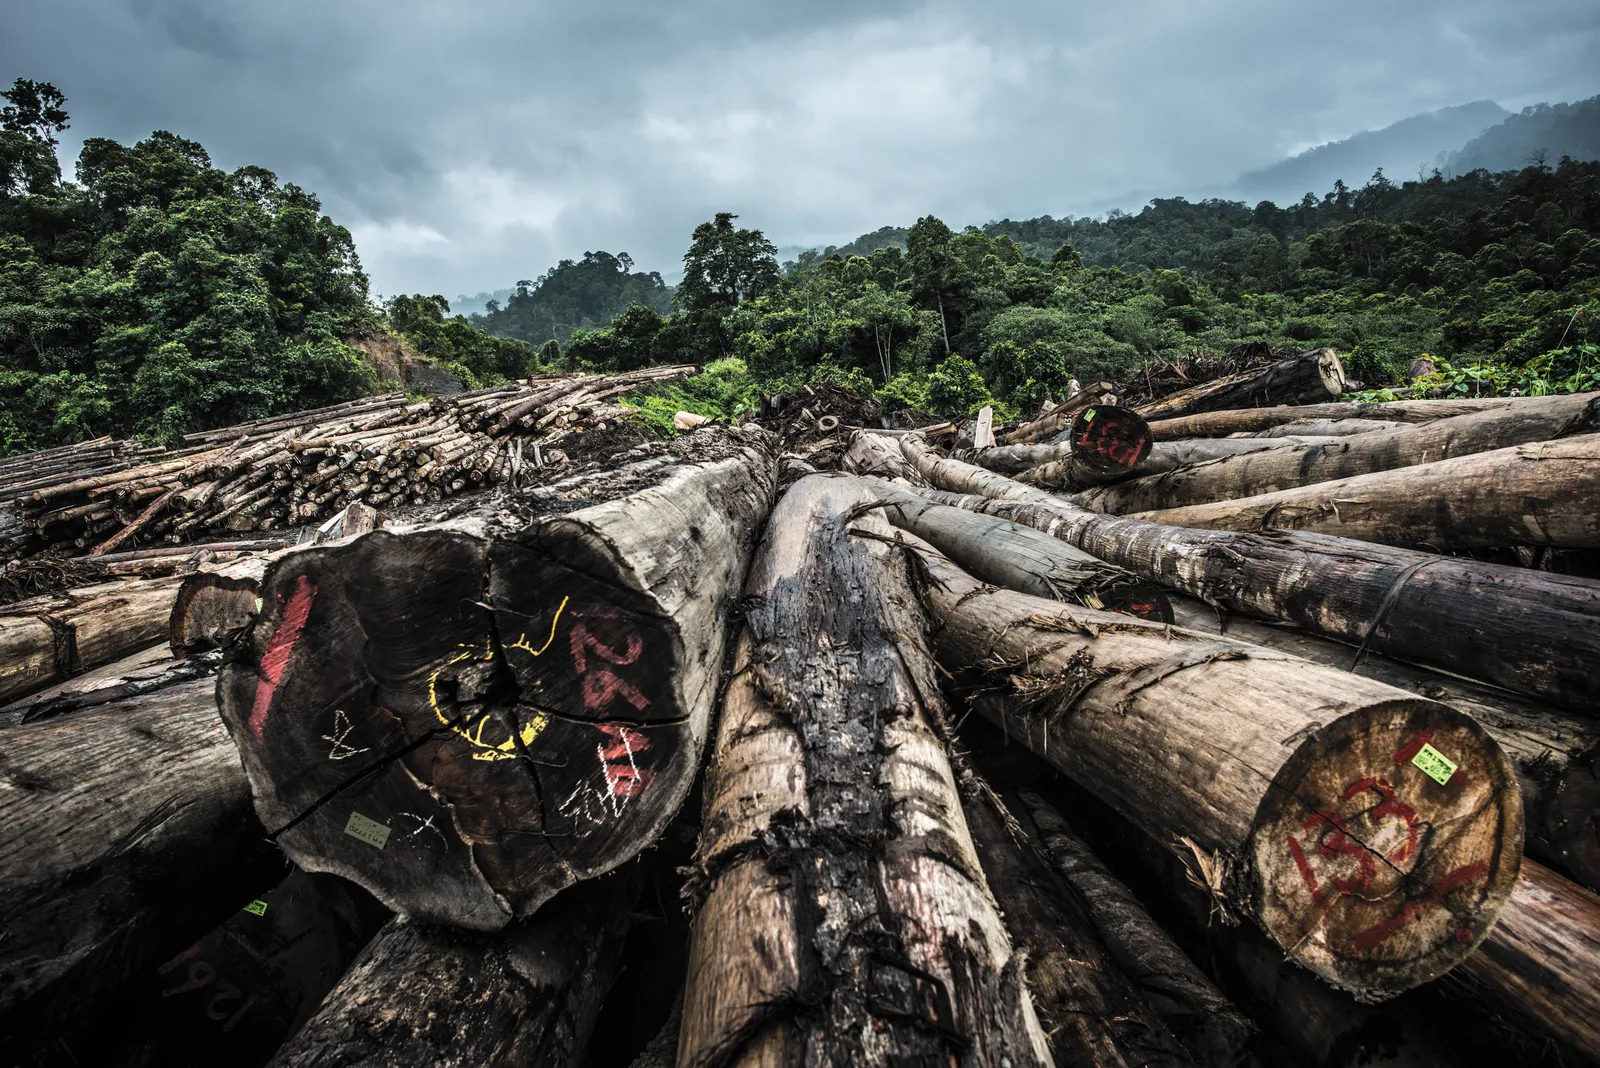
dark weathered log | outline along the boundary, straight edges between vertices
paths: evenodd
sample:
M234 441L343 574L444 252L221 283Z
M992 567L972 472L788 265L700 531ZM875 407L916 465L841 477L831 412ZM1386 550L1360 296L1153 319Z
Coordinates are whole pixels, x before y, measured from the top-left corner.
M874 480L869 483L885 504L885 513L891 522L928 542L972 574L988 582L1035 595L1099 609L1121 611L1144 618L1171 622L1171 607L1164 592L1125 569L1115 566L1030 527L963 509L936 504L892 484Z
M1260 924L1291 956L1332 984L1369 998L1381 998L1434 979L1461 961L1486 934L1511 890L1522 851L1522 804L1513 769L1493 739L1465 714L1394 688L1258 647L981 586L928 547L920 550L930 576L925 593L943 625L935 634L941 665L964 676L976 707L1076 781L1094 791L1171 850L1192 853L1213 877L1217 893Z
M1057 488L1079 490L1113 481L1161 473L1176 468L1236 455L1295 445L1310 445L1336 440L1332 438L1292 438L1276 440L1251 438L1195 438L1178 441L1154 443L1145 457L1132 469L1122 473L1115 479L1083 480L1081 485L1069 481L1045 482L1037 478L1032 481ZM1073 448L1070 443L1004 446L974 454L970 459L991 471L1015 475L1069 457Z
M117 581L63 591L15 603L0 609L0 701L10 700L87 670L119 659L135 650L161 642L180 581L173 576L152 579Z
M306 1025L272 1059L273 1068L506 1068L513 1066L561 1068L581 1064L592 1027L613 980L640 883L636 866L559 896L534 915L494 933L469 932L398 918L391 921L365 950Z
M1051 1063L1013 952L973 851L940 737L942 718L938 687L905 557L887 544L890 529L867 485L849 476L810 476L796 483L775 509L746 589L746 627L727 689L710 769L696 865L705 894L695 914L678 1061L683 1068L742 1063L836 1065L910 1064L1039 1065Z
M676 443L678 462L641 478L626 468L606 472L611 501L531 523L484 513L396 534L382 529L348 543L293 552L271 567L263 584L264 605L239 659L225 669L219 688L223 713L240 747L260 815L286 853L304 868L346 875L402 914L488 931L528 914L566 885L613 869L649 843L675 813L696 772L721 664L726 622L771 498L774 474L768 434L755 429L695 434Z
M971 781L961 790L965 817L980 861L1014 943L1026 956L1024 972L1040 1024L1048 1036L1056 1065L1083 1065L1095 1068L1170 1068L1195 1064L1108 951L1087 914L1043 859L1038 832L1026 811L1013 812L992 792Z
M1313 632L1415 662L1429 664L1555 702L1585 715L1595 715L1600 683L1592 667L1600 658L1600 632L1592 624L1600 608L1600 581L1313 534L1278 532L1254 534L1196 530L1086 512L1056 497L993 474L913 449L933 484L979 491L971 496L916 489L929 499L1004 517L1056 536L1099 558L1128 568L1151 582L1181 590L1233 611L1288 622Z
M1600 889L1600 732L1600 720L1571 715L1508 692L1368 652L1351 669L1355 647L1286 626L1235 616L1227 619L1225 631L1231 637L1357 673L1447 704L1473 717L1496 739L1515 769L1524 800L1526 853L1592 889ZM1209 633L1224 633L1217 610L1190 597L1172 597L1175 622L1180 626Z
M35 722L70 712L74 712L165 690L178 683L216 676L220 663L220 654L205 654L189 657L173 657L165 646L158 645L126 657L121 660L30 695L0 709L0 727Z
M87 1021L126 980L166 959L231 913L282 866L254 818L235 748L217 718L213 680L203 679L59 719L0 730L0 906L0 1033L39 1035Z
M1018 796L1056 870L1077 895L1101 939L1120 968L1148 998L1153 1009L1187 1045L1200 1063L1223 1068L1241 1063L1255 1027L1200 970L1154 920L1124 884L1118 881L1053 807L1037 794L1026 790Z
M1243 372L1194 386L1140 406L1136 410L1149 420L1168 419L1204 412L1323 400L1341 395L1346 385L1342 362L1332 349L1322 348L1283 360L1262 369Z
M240 634L253 620L262 602L261 584L268 567L284 554L278 553L254 555L218 564L205 566L184 577L174 600L168 623L169 644L174 655L188 655L210 649L222 648Z
M1461 971L1478 987L1485 1001L1535 1034L1555 1040L1574 1064L1600 1064L1600 898L1528 860L1490 938L1462 966Z
M1317 532L1379 543L1439 550L1531 545L1577 548L1600 546L1600 511L1592 503L1600 499L1600 434L1584 434L1562 440L1504 448L1397 470L1373 473L1240 499L1136 513L1135 517L1171 525L1238 530L1292 529Z
M1022 476L1023 480L1039 485L1080 487L1113 482L1131 475L1150 453L1151 443L1143 418L1130 410L1108 405L1096 405L1079 412L1066 443L1069 455L1032 467Z
M1284 423L1255 432L1256 437L1269 439L1274 438L1316 436L1348 436L1402 428L1416 424L1396 420L1368 419L1349 419L1309 418Z
M1346 402L1232 409L1172 418L1152 418L1149 423L1153 438L1158 441L1200 437L1217 437L1235 433L1253 433L1288 423L1312 419L1374 419L1410 423L1426 423L1435 419L1515 405L1521 398L1485 398L1481 399L1400 401L1368 403Z
M1422 426L1352 436L1302 448L1272 449L1079 492L1075 503L1096 511L1125 514L1243 498L1361 475L1400 469L1535 442L1542 442L1600 429L1600 395L1546 397L1516 406L1438 420Z
M998 440L1001 445L1027 444L1040 441L1068 430L1073 424L1077 413L1094 404L1116 402L1104 400L1116 389L1112 383L1103 381L1092 384L1066 400L1042 416L999 436Z

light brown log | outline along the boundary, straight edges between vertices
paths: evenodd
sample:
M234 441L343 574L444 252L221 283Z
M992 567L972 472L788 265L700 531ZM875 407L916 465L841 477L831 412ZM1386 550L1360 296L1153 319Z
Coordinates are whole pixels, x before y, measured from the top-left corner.
M922 480L904 459L898 441L892 437L866 430L857 430L851 433L850 443L842 462L843 470L855 474L877 476L888 480L900 479L919 484Z
M1384 471L1236 500L1134 513L1136 518L1172 525L1235 530L1303 530L1386 544L1442 550L1524 545L1582 548L1600 546L1600 454L1600 434L1585 434L1561 440L1494 450L1393 471Z
M1243 408L1210 412L1174 418L1155 418L1150 421L1152 435L1157 441L1199 437L1216 437L1243 432L1251 433L1288 423L1310 419L1375 419L1411 423L1424 423L1441 418L1516 405L1522 398L1496 398L1378 402L1373 403L1339 402L1290 406Z
M1018 798L1055 870L1071 888L1115 962L1149 1000L1156 1013L1193 1050L1198 1063L1222 1068L1242 1062L1256 1026L1224 995L1144 909L1132 892L1110 872L1052 806L1036 793L1023 790Z
M520 516L493 498L455 521L365 534L345 544L301 549L276 562L263 581L263 606L238 659L226 665L219 687L222 709L242 752L260 814L282 848L302 867L351 877L399 913L489 931L525 916L573 882L608 872L648 845L672 817L695 777L719 676L726 623L771 498L775 471L767 432L751 427L698 433L672 443L668 461L644 474L626 467L598 471L580 511L536 518L542 502L531 495L516 502Z
M379 933L305 1026L271 1059L271 1068L474 1068L487 1065L562 1068L582 1064L594 1023L614 978L640 884L635 872L621 872L557 898L533 916L489 935L396 918Z
M1281 440L1242 438L1196 438L1176 441L1154 443L1149 452L1125 477L1134 478L1235 455L1294 445L1320 444L1333 438L1292 438ZM990 470L1006 474L1016 475L1033 468L1069 457L1073 451L1070 443L1003 446L971 456L972 461ZM1061 485L1056 488L1084 489L1089 485L1105 484L1103 480L1082 485Z
M1345 436L1397 429L1416 424L1396 420L1368 419L1303 419L1285 423L1255 432L1254 436L1262 438L1304 437L1309 436Z
M166 959L239 907L280 864L253 815L236 751L216 715L213 679L205 678L89 711L0 731L0 934L0 1031L15 1039L87 1022L127 978Z
M1017 427L999 436L998 441L1003 445L1026 444L1043 440L1070 428L1077 413L1089 406L1101 402L1105 396L1114 392L1115 386L1109 382L1102 381L1092 384L1054 408L1039 418Z
M1236 499L1383 471L1390 471L1535 442L1544 442L1600 429L1600 395L1544 397L1518 406L1443 419L1421 426L1353 436L1299 448L1271 449L1081 492L1075 502L1094 511L1124 514Z
M161 641L180 580L173 576L144 580L124 580L71 589L15 603L0 609L0 701L11 700Z
M1086 1065L1095 1068L1179 1068L1195 1064L1104 944L1083 907L1045 862L1036 827L1026 811L1014 811L967 773L962 791L964 811L979 857L1014 944L1027 955L1024 976L1057 1065Z
M1051 1062L1021 978L1021 960L1011 947L973 851L940 737L941 699L904 556L883 541L890 533L867 486L847 476L802 478L777 504L746 588L746 627L727 689L706 786L705 817L695 860L704 899L695 912L678 1059L681 1068L738 1064L874 1065L878 1064L1043 1065Z
M1321 400L1339 396L1346 386L1342 362L1332 349L1322 348L1285 359L1259 370L1247 371L1190 387L1138 407L1137 411L1149 420L1168 419L1212 411Z
M1518 1021L1535 1035L1555 1040L1574 1064L1600 1063L1600 940L1600 898L1528 860L1490 938L1463 965L1461 971L1480 989L1483 999L1500 1012Z
M1526 853L1592 889L1600 889L1600 730L1600 721L1568 714L1515 694L1369 652L1351 669L1355 647L1292 628L1239 616L1227 618L1225 630L1216 610L1190 597L1173 596L1174 622L1188 629L1219 634L1344 669L1447 704L1473 717L1493 736L1514 767L1524 800Z
M940 662L948 671L966 674L976 708L1175 852L1191 852L1214 874L1217 894L1261 925L1292 957L1332 984L1366 998L1382 998L1436 978L1461 961L1484 937L1511 891L1522 850L1522 804L1513 769L1494 741L1469 716L1388 686L1254 646L982 587L928 547L921 550L930 577L924 592L944 625L935 633ZM1439 782L1414 761L1442 753L1457 767Z

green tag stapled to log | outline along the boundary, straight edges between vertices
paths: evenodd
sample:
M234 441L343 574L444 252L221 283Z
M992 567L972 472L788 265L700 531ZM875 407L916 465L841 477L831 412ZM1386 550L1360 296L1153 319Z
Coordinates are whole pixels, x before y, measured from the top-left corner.
M268 907L267 902L257 899L245 906L242 910L257 916L264 916Z
M1085 422L1092 422L1095 417L1095 408L1088 408L1084 414L1084 418Z
M1417 767L1441 785L1447 784L1459 766L1429 744L1424 744L1411 761Z
M390 828L353 810L345 827L345 833L379 849L383 849L390 834Z

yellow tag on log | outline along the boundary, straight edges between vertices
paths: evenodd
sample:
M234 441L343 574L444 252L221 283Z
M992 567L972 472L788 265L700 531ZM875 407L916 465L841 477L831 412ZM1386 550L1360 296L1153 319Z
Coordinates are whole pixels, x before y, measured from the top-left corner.
M242 910L257 916L263 916L267 910L267 902L257 899L245 906Z
M1090 408L1085 411L1084 418L1085 422L1092 422L1095 417L1095 409Z
M390 828L386 825L366 817L358 812L352 811L345 829L345 833L379 849L383 849L390 834Z
M1447 784L1459 766L1429 744L1424 744L1411 762L1441 785Z

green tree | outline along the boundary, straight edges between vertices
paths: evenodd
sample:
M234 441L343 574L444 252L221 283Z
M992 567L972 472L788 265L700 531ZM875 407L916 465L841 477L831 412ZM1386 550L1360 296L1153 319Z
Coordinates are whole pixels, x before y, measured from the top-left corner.
M693 232L690 246L683 259L684 277L677 290L676 301L687 312L710 312L726 314L745 301L759 297L774 287L779 279L774 245L758 230L734 227L737 215L722 211L710 222L700 224Z

